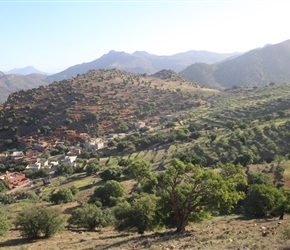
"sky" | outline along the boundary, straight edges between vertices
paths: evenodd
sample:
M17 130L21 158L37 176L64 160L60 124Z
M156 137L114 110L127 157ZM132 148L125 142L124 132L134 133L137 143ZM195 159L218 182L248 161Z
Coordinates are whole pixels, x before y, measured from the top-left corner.
M157 55L171 55L192 50L205 50L220 53L245 52L269 44L275 44L290 39L289 17L290 1L286 0L265 1L261 0L201 1L186 0L172 1L162 1L141 0L129 1L121 0L109 1L85 0L81 1L55 0L26 0L0 0L0 71L7 71L28 66L32 66L42 71L50 73L56 73L74 65L95 60L112 50L130 53L137 51L144 51Z

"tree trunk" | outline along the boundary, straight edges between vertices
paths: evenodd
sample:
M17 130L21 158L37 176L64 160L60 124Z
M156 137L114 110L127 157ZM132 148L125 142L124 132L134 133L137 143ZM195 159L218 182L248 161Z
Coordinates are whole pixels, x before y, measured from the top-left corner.
M284 218L284 212L282 212L279 218L279 220L283 220Z
M175 233L184 233L185 231L186 220L182 220L182 219L178 221L177 222L177 227Z

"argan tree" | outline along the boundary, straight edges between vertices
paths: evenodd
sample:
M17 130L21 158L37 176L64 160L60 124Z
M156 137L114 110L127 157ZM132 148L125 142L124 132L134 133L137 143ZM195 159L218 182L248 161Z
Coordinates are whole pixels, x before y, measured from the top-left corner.
M131 202L125 201L120 203L115 207L114 212L116 220L115 228L120 231L134 231L136 230L139 234L143 234L146 230L147 231L153 230L156 225L155 214L156 205L157 197L154 195L144 194L144 193L140 195L135 197L129 201Z
M42 207L34 206L28 209L27 207L21 212L17 216L15 224L20 229L22 237L29 239L35 239L43 237L46 238L50 237L64 229L64 219L61 214L59 210L43 206Z
M72 189L68 188L61 188L56 192L51 194L50 199L51 202L55 204L59 204L73 202L75 200L74 196L72 192Z
M168 224L173 222L168 218L173 216L176 228L176 232L181 233L185 232L185 227L189 221L200 220L213 213L224 212L230 211L237 202L244 196L244 192L240 192L236 189L238 182L236 181L232 182L228 180L227 175L223 175L211 170L204 169L197 165L183 163L183 162L175 158L166 171L158 176L158 189L157 193L161 196L164 214L163 221L168 226L173 226ZM246 179L241 178L240 182L244 182Z
M72 215L71 216L68 220L68 224L71 226L75 226L79 228L83 228L89 231L95 231L96 228L101 228L106 226L113 222L114 218L112 214L109 209L101 210L100 208L93 204L83 203L82 206L73 211Z
M89 198L89 203L101 202L103 206L115 206L117 202L118 198L123 197L126 193L124 185L114 180L108 180L103 186L95 188L93 195Z

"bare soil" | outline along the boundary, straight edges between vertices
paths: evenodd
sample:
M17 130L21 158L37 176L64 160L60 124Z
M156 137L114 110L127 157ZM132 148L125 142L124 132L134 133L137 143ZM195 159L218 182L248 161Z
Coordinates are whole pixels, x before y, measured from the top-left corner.
M66 231L51 238L47 239L41 239L33 242L24 240L20 237L19 231L15 230L10 231L9 234L1 239L0 248L10 250L39 250L43 249L52 250L64 249L101 250L109 249L116 250L139 250L143 249L156 250L185 249L221 250L225 249L246 250L267 250L282 249L290 245L290 217L286 216L282 222L277 219L267 220L242 220L235 216L225 216L221 217L216 217L208 221L198 224L189 225L185 234L174 234L174 232L169 230L165 231L151 232L141 235L134 233L118 232L113 230L113 228L105 228L97 232L75 231Z

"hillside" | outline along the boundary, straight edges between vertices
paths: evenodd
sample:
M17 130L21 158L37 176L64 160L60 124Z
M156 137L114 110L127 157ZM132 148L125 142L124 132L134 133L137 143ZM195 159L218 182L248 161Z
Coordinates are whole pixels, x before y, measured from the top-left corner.
M194 81L212 88L224 89L233 87L234 86L264 86L272 82L279 83L290 82L290 76L289 68L290 62L290 40L278 44L266 46L262 48L252 50L235 58L211 65L198 63L192 65L180 72L181 75Z
M86 73L88 70L95 69L110 69L115 68L119 70L126 71L133 73L148 74L152 74L157 72L163 69L171 70L178 72L184 69L188 66L196 62L213 63L224 60L225 59L237 55L237 53L221 54L212 52L204 51L191 51L180 53L170 56L159 56L148 53L144 51L137 51L132 54L127 53L123 52L111 51L110 52L95 60L91 62L75 65L63 71L53 75L47 77L46 81L49 83L59 80L67 79L78 74Z
M144 156L148 161L153 162L156 168L168 163L172 156L177 156L186 152L194 152L192 157L199 156L198 162L209 167L220 162L239 162L243 164L243 155L248 155L251 163L260 164L264 162L272 162L277 156L287 156L290 143L289 125L290 109L290 84L271 84L264 87L251 87L235 88L225 91L218 91L201 87L194 83L188 81L172 71L163 70L151 76L134 74L117 70L93 70L85 74L31 90L17 92L11 95L6 103L1 106L1 112L0 129L2 146L6 147L20 136L37 135L48 135L58 128L64 127L82 132L86 132L93 136L105 136L112 133L129 133L124 142L128 146L124 154L137 150L138 157ZM152 132L142 135L130 135L132 131L136 131L135 124L141 121L145 122L147 126L157 126ZM155 154L153 148L160 149L160 153ZM170 114L170 121L165 117ZM173 143L178 141L178 147ZM118 154L112 150L113 155Z
M12 74L7 75L7 74L2 73L2 75L0 72L0 103L1 103L5 102L10 93L16 92L23 89L24 90L35 88L41 85L46 85L47 83L43 80L47 77L45 75L35 74L24 75Z
M213 183L220 189L219 193L227 193L226 183L238 190L244 194L238 204L234 204L233 210L225 211L220 205L210 219L207 214L199 224L195 220L188 224L184 233L174 233L172 228L158 227L146 230L139 237L136 227L118 230L112 226L122 221L118 219L114 223L90 232L82 225L75 227L70 225L66 227L65 231L50 238L31 241L21 239L20 232L14 225L4 238L0 246L9 249L22 249L24 244L31 249L161 249L250 249L277 250L289 246L290 240L289 215L285 215L284 220L277 220L281 213L275 210L279 201L281 205L289 204L289 192L280 200L285 188L290 188L289 160L290 132L290 83L280 84L271 84L261 87L237 87L224 91L207 89L185 79L173 71L163 70L150 76L134 74L117 70L92 70L86 74L34 89L11 94L7 102L1 106L1 135L6 136L4 147L9 148L8 138L15 139L23 135L41 135L48 138L53 129L63 126L103 137L109 133L118 132L128 132L123 136L109 139L108 146L95 152L83 148L74 166L60 164L45 172L45 168L34 171L25 169L25 174L34 180L30 185L17 187L2 195L1 211L12 223L20 212L37 206L58 208L66 220L86 202L102 205L102 211L115 211L139 200L139 196L163 199L162 192L152 178L142 183L130 171L139 170L140 177L145 176L144 170L148 169L150 174L173 173L171 180L185 186L176 187L181 197L188 200L183 194L189 193L196 197L203 189L191 190L204 184ZM112 180L124 187L125 193L117 199L108 199L118 203L107 205L101 196L96 196L96 191L103 187ZM203 182L191 183L198 175L184 173L182 165L178 165L176 171L168 167L173 165L172 158L179 158L188 168L201 166L200 171L209 171ZM42 156L53 162L63 159L72 143L62 142L61 146L45 150ZM172 204L167 200L168 196L164 196L165 205L153 202L154 217L145 218L154 222L164 215L171 219ZM73 188L76 190L72 201L54 204L51 196L60 190ZM158 126L148 130L135 128L134 123L141 120L146 122L156 121ZM12 163L1 167L2 173L6 170L13 171L26 167ZM249 190L255 186L268 191L254 196ZM228 170L224 179L209 179L221 173L224 169ZM261 208L269 209L271 214L260 214ZM243 211L251 211L247 205L255 211L249 215ZM22 145L22 150L27 150L31 145ZM167 114L172 115L171 119L164 119ZM146 163L148 168L138 169ZM237 170L241 170L241 175L235 175ZM149 187L158 188L154 193ZM139 226L139 218L144 218L137 212ZM202 196L199 201L203 204L204 200ZM145 208L144 203L138 207ZM194 210L193 215L200 212ZM105 177L104 172L110 173ZM207 190L203 195L208 195ZM217 184L224 182L222 186Z
M35 131L52 130L62 127L65 127L94 135L111 132L124 132L133 127L135 123L141 120L146 120L148 123L153 121L158 123L166 115L177 115L181 112L204 104L205 102L203 97L210 95L216 91L204 88L179 76L175 73L171 71L162 71L156 76L139 75L117 70L94 70L68 80L53 83L46 86L42 86L38 88L14 93L9 96L8 101L3 104L0 111L1 115L0 125L1 139L10 139L16 136L33 135Z

